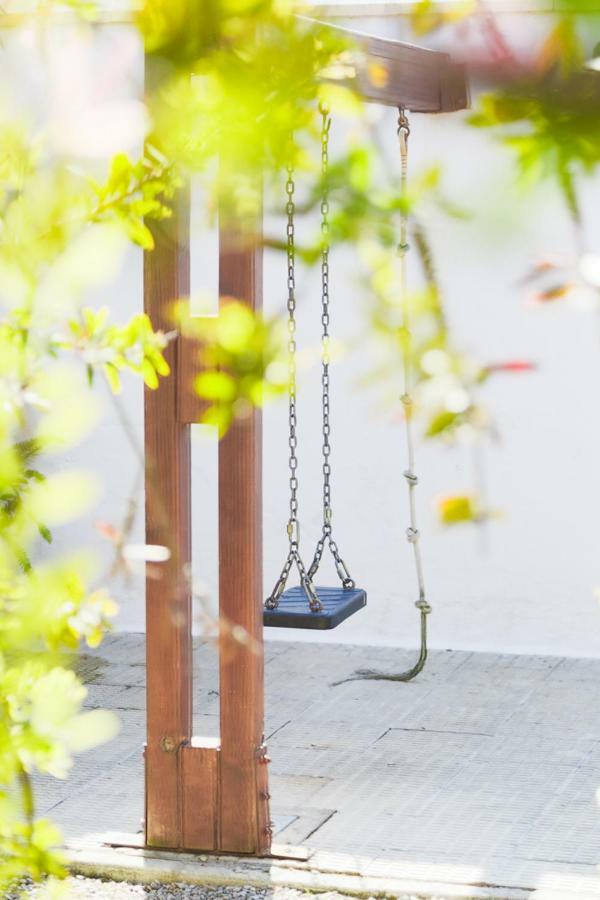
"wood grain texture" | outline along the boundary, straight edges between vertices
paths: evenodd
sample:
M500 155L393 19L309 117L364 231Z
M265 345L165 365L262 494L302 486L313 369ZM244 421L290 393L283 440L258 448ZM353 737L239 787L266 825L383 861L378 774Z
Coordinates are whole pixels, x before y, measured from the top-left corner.
M245 418L237 421L221 441L219 449L219 487L220 611L222 630L220 661L221 785L220 798L220 848L224 850L241 853L266 853L270 845L267 780L263 750L264 690L264 659L262 613L262 441L260 411L254 410ZM257 244L250 244L232 229L221 227L219 281L222 304L231 296L244 301L254 310L260 309L262 300L262 254Z
M191 424L200 422L209 403L198 396L194 388L194 381L197 375L202 371L201 348L199 341L191 337L181 337L180 356L177 375L179 386L178 396L179 404L179 417L181 422Z
M348 81L367 101L395 107L402 106L413 112L439 113L459 110L468 107L469 97L465 67L454 63L448 54L402 42L376 37L325 23L319 23L320 27L328 28L355 41L360 51L354 58L355 76Z
M183 836L182 845L187 850L201 850L212 851L219 849L218 826L219 760L220 752L214 741L207 741L205 745L200 739L194 738L191 745L184 747L182 753L182 780L185 787L183 798Z
M448 69L448 74L446 78L442 80L441 91L442 89L442 110L446 112L457 111L470 107L470 93L466 66L458 63L450 63Z
M164 379L156 391L145 389L145 433L146 543L168 546L171 555L168 562L149 568L146 587L147 738L146 758L146 843L150 846L179 847L182 839L181 780L181 747L191 738L192 712L191 597L189 582L189 570L191 558L190 501L191 488L190 429L178 417L178 369L181 343L179 338L170 343L165 353L172 375ZM156 328L172 331L172 305L176 299L189 293L189 192L183 189L178 196L172 218L159 223L148 223L154 236L155 250L144 253L144 307ZM153 79L151 63L146 70L147 83Z
M148 798L147 842L159 846L177 846L180 838L179 779L178 749L191 735L191 599L188 575L191 557L190 512L191 473L190 460L190 428L179 421L177 414L176 377L164 379L157 391L145 390L146 502L146 542L167 546L171 554L169 561L153 568L146 582ZM169 303L186 288L186 254L165 234L157 231L155 252L145 254L144 270L146 307L156 327L164 327ZM165 353L172 372L177 372L178 345L174 340Z

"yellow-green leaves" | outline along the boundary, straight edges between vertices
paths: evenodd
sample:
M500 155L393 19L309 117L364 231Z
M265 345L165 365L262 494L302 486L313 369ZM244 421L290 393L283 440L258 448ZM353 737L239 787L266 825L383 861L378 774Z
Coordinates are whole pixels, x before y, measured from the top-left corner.
M219 315L213 318L186 318L183 322L183 329L200 340L202 345L200 359L202 370L195 379L194 386L199 396L208 402L203 422L217 427L222 436L235 419L245 417L253 406L261 406L269 399L281 393L285 388L285 377L281 379L282 368L276 365L282 346L278 326L253 313L246 305L232 300L223 307Z
M232 403L237 394L237 388L235 380L232 376L225 372L217 371L206 371L197 376L195 382L195 387L198 395L212 403Z
M87 692L73 671L57 666L45 670L43 664L36 660L23 666L18 672L11 670L0 676L2 695L10 711L12 722L11 734L14 746L15 764L17 768L21 766L28 772L35 770L62 778L66 777L73 763L73 754L113 738L118 730L118 721L114 715L103 711L82 712L81 707Z
M34 520L43 522L50 527L63 524L77 518L92 508L99 496L99 486L89 473L68 470L63 472L52 474L31 487L28 506Z
M174 168L156 148L147 145L145 157L133 163L125 153L119 153L113 158L107 180L102 184L95 184L97 202L91 218L95 221L113 221L123 226L130 239L145 249L152 249L154 245L153 233L143 219L160 220L171 216L171 209L166 201L172 197L180 182Z
M477 522L481 517L480 501L472 495L453 495L440 498L437 503L437 509L440 522L444 525L449 526L453 525Z
M100 415L99 401L95 396L91 395L81 370L73 365L68 366L61 363L41 370L31 379L30 392L35 396L39 411L36 439L39 446L47 453L64 452L66 448L73 446L85 438L98 423Z
M125 369L141 375L146 385L152 389L158 388L159 377L168 375L170 370L163 353L168 343L168 336L161 332L154 332L150 318L145 314L138 314L124 325L109 324L107 307L96 310L85 308L80 312L80 318L69 321L69 335L61 344L78 352L88 369L88 376L91 384L96 371L100 370L106 378L113 392L118 393L121 388L120 375Z
M496 128L500 138L515 156L522 183L526 185L547 177L553 178L562 191L571 214L577 221L579 212L574 180L579 173L591 173L600 163L600 119L597 114L600 98L600 79L595 72L583 69L583 53L573 20L566 18L559 22L545 44L537 69L521 80L508 84L482 99L469 122L478 127Z
M98 483L83 472L64 470L45 476L46 454L63 452L87 435L98 421L98 407L89 389L97 375L104 375L116 392L124 370L135 374L153 389L170 372L164 353L169 337L153 330L150 320L142 314L118 324L110 321L107 310L81 306L88 292L115 279L129 241L150 249L154 242L147 223L170 216L169 202L179 182L174 165L149 144L142 159L134 161L121 154L114 159L104 182L52 155L51 142L5 117L0 133L0 575L0 894L13 879L64 874L56 850L62 839L48 822L37 821L30 772L41 771L65 777L72 765L73 754L115 735L115 719L101 712L81 713L84 690L76 675L61 665L64 650L76 651L81 641L97 647L117 610L106 589L92 581L98 573L87 555L58 559L53 545L45 547L45 562L39 561L38 546L52 541L52 530L88 512L99 496Z
M476 0L451 0L451 2L436 2L436 0L419 0L411 6L410 16L412 29L416 35L423 35L428 34L447 24L459 21L472 14L476 11Z
M543 75L557 66L562 76L567 76L582 66L585 56L583 46L577 30L577 20L571 15L566 15L561 17L545 39L537 58L537 67Z
M363 108L363 102L360 97L356 92L346 85L329 82L320 86L319 93L319 99L329 107L335 115L347 118L355 117L360 115ZM334 64L324 73L332 77L338 75L342 77L346 74L343 65L338 66Z

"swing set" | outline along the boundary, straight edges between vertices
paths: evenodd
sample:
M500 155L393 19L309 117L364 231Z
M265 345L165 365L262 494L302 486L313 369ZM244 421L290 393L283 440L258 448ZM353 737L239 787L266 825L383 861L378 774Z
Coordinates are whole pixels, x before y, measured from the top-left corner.
M321 105L321 258L322 526L310 566L306 567L300 552L297 439L295 187L294 170L288 167L286 189L289 516L287 525L288 553L271 594L263 602L261 413L258 409L234 424L219 444L219 613L223 624L219 645L220 739L201 738L192 735L192 609L189 573L191 562L191 504L190 425L202 420L202 402L190 388L199 365L195 340L179 334L166 350L172 374L157 391L145 391L146 541L169 546L172 554L161 570L161 579L146 578L147 710L145 844L150 847L260 855L271 854L267 753L264 741L264 667L263 626L322 630L334 628L366 605L366 590L356 586L333 535L331 481L330 310L328 157L331 119L328 107ZM399 109L400 189L406 189L409 127L406 111L428 113L452 112L468 107L465 71L446 54L349 32L361 47L354 83L365 100ZM172 301L189 294L189 193L183 191L172 219L152 225L156 249L144 255L144 304L156 327L169 330ZM253 223L254 244L241 240L235 224L221 217L219 239L219 296L240 298L253 312L261 309L262 259L260 222ZM410 353L404 352L404 404L409 465L404 473L409 493L410 523L406 536L414 549L422 643L417 663L407 672L390 677L366 670L355 677L408 681L422 670L427 654L427 616L430 611L425 595L416 518ZM407 217L401 217L398 252L404 331L411 334L406 295ZM332 556L340 584L333 587L314 584L326 548ZM299 586L286 587L293 568L298 572ZM154 78L150 60L145 78ZM376 65L378 79L369 77Z

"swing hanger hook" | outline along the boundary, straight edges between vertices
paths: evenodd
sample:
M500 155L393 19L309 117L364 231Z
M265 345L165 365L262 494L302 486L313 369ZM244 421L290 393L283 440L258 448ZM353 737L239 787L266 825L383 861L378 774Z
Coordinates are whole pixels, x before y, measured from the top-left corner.
M321 116L329 116L330 112L330 108L329 104L325 101L321 100L318 105L318 111Z
M403 105L397 108L399 113L398 117L397 132L399 136L402 132L407 139L410 134L410 126L408 118L406 114L406 109Z

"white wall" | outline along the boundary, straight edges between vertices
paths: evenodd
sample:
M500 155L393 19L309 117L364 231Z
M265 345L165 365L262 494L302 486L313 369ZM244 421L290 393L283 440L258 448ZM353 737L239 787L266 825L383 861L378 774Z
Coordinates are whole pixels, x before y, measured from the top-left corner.
M600 583L600 563L598 531L600 436L600 352L597 317L589 310L561 304L543 309L527 307L517 283L533 259L555 252L572 252L572 243L561 201L549 187L525 198L512 191L508 159L489 136L463 126L463 114L435 117L413 116L411 140L411 173L440 160L448 196L475 213L467 223L432 214L427 223L435 249L456 341L485 361L524 357L539 362L539 372L493 380L486 395L502 438L487 454L486 473L492 503L504 513L486 529L484 549L479 532L467 527L444 532L435 522L434 501L439 494L470 489L472 469L468 450L446 450L435 444L419 445L421 532L432 615L431 642L434 647L600 656L600 616L594 590ZM377 410L376 395L356 386L370 360L364 338L366 297L357 289L354 253L346 248L332 255L333 329L358 347L334 369L333 436L335 531L341 549L359 584L368 590L369 608L323 640L415 646L418 627L411 553L403 535L407 522L405 487L401 474L406 459L401 426ZM284 558L287 502L285 404L281 403L265 412L265 589L269 590ZM135 476L135 462L109 402L100 431L71 455L71 461L95 467L106 486L96 518L118 521ZM320 518L319 370L315 366L301 372L300 464L302 535L307 557L317 536ZM216 594L216 555L215 513L215 444L196 432L194 458L195 574ZM116 319L141 308L141 256L132 250L116 284L97 299L111 304ZM319 330L318 275L300 275L300 339L305 347L317 347ZM144 629L143 584L140 576L127 585L119 582L113 587L121 603L120 626L128 630ZM285 293L283 259L267 255L264 297L267 313L281 309ZM600 219L598 184L586 187L585 209L590 241L597 247ZM65 529L57 541L70 548L94 536L92 522ZM141 389L130 383L122 399L139 432L141 428ZM388 110L379 125L391 161L395 161L395 116ZM400 23L368 20L362 29L402 38ZM521 40L525 24L516 16L507 24ZM205 286L205 276L195 265L194 285ZM127 83L134 91L140 72ZM136 537L143 539L140 519Z

